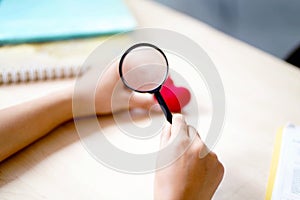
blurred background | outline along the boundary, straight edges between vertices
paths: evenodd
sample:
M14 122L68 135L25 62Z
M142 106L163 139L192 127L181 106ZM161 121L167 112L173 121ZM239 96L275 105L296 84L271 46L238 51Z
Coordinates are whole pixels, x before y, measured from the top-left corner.
M252 45L277 57L286 60L297 49L300 44L300 0L153 0L168 6L202 21L223 32ZM300 59L300 54L297 54L298 59Z

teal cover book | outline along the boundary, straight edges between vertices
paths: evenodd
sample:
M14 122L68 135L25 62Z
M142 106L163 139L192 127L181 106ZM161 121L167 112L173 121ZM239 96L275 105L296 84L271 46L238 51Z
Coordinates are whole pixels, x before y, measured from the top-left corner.
M37 42L53 40L58 40L82 37L94 36L104 34L110 34L119 32L132 30L137 25L133 17L122 0L0 0L0 44L10 44L28 42Z

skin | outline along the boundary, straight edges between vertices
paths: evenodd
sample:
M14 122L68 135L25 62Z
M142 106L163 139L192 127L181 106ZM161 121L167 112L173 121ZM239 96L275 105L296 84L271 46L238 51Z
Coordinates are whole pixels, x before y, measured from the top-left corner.
M155 200L200 200L207 200L211 199L223 177L224 171L224 167L219 161L215 153L209 151L201 139L197 131L192 127L187 125L182 115L176 114L178 115L173 115L173 121L172 125L168 124L166 126L162 132L161 139L161 149L172 144L172 151L164 155L160 155L158 160L168 158L171 156L178 159L170 165L158 171L155 176L154 193ZM179 159L177 155L181 155Z
M67 121L72 119L72 106L73 86L72 86L61 91L17 105L0 110L0 162L11 155L45 135L59 125ZM101 115L109 114L112 112L110 103L113 91L119 79L119 75L116 66L114 65L105 72L106 74L104 80L96 87L95 100L96 114ZM149 109L156 104L156 103L151 95L142 95L135 93L124 87L121 87L118 92L117 106L114 111L119 111L125 109L140 108ZM84 95L81 100L83 106L86 101ZM91 113L85 113L86 116Z
M211 152L203 158L199 159L199 154L207 150L204 144L198 135L196 130L186 125L184 118L180 115L174 115L173 124L165 127L162 133L161 142L161 148L167 145L177 138L172 153L184 152L184 154L171 165L157 172L155 176L155 189L154 193L155 199L173 200L180 199L199 199L203 200L210 199L213 195L223 176L224 169L222 165L218 160L215 154ZM17 105L0 110L0 162L42 137L61 124L72 119L72 100L74 87L69 87L61 91ZM119 80L119 75L115 64L105 72L105 77L97 87L95 93L95 103L96 113L99 115L111 114L112 110L110 104L114 88ZM151 95L134 93L122 86L118 92L117 107L112 111L119 111L125 109L140 108L149 109L158 104ZM192 144L186 151L182 151L182 147L185 150L188 144ZM83 96L81 100L83 105L86 101Z

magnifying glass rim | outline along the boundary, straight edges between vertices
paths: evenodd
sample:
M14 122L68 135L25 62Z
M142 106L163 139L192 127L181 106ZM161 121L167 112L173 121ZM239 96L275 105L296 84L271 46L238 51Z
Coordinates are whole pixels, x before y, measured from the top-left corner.
M127 87L132 90L136 92L143 93L154 93L160 90L161 87L166 80L168 76L169 70L169 66L167 58L163 51L161 49L154 45L149 43L138 43L132 46L128 49L125 52L122 56L119 63L119 72L121 79L125 85ZM135 89L131 87L130 86L124 78L123 75L122 68L124 60L127 55L128 54L133 50L136 48L140 47L142 46L151 47L153 48L162 54L166 62L166 65L167 69L165 77L163 82L157 87L152 90L143 91Z

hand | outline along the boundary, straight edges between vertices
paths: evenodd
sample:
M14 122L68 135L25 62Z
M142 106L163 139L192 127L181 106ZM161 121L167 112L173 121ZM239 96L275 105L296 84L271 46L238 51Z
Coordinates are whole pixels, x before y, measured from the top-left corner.
M164 155L158 155L158 163L160 159L165 160L168 156L179 155L182 156L169 166L158 171L155 176L154 194L155 200L179 200L183 199L200 200L206 200L211 199L215 191L223 178L224 170L223 166L218 160L216 154L212 152L207 153L207 148L199 136L196 130L192 127L187 125L182 115L173 115L173 124L171 125L167 124L162 133L161 140L161 148L162 148L172 143L174 146L172 154L168 154L164 159Z
M127 109L137 108L150 109L153 105L157 104L152 95L147 93L141 94L132 91L124 86L119 76L118 67L117 63L115 63L110 67L108 68L103 77L99 83L96 90L95 101L96 110L97 114L109 114L113 112L122 110ZM114 93L116 98L112 99ZM113 102L113 110L112 107L112 100Z

